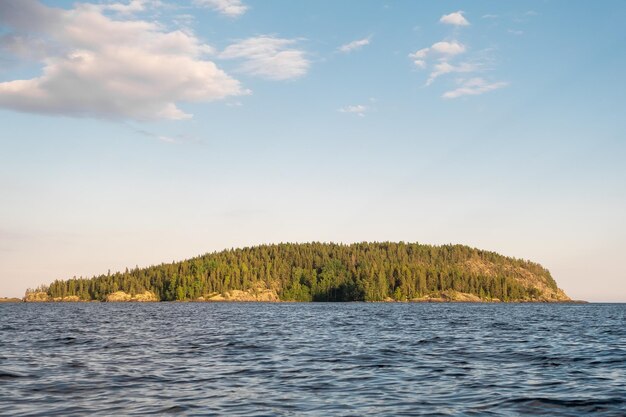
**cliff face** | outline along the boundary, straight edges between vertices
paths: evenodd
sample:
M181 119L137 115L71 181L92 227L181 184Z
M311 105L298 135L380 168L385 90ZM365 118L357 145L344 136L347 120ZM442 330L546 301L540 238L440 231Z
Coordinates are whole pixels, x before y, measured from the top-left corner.
M522 297L518 301L531 301L529 300L544 302L562 302L571 301L564 291L557 287L547 270L541 274L518 265L506 264L498 264L476 257L474 257L463 262L463 267L471 274L491 277L496 278L500 276L512 277L518 283L523 287L532 292L532 297Z
M241 290L236 290L228 291L222 294L220 293L212 293L198 298L197 301L208 301L212 302L225 301L248 302L276 302L280 301L279 297L275 290L260 288L255 288L255 289L243 291Z
M154 293L150 291L146 291L142 293L139 293L133 296L123 291L117 291L110 294L106 297L106 302L155 302L159 300Z
M28 302L80 302L86 300L81 300L79 296L73 295L66 296L62 297L51 297L47 292L40 291L36 292L27 292L23 300L23 301Z

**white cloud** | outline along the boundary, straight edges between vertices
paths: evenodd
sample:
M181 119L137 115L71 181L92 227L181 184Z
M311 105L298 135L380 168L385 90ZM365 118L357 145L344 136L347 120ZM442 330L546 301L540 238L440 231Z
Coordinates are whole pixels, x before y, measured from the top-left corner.
M0 53L4 51L7 55L11 55L17 58L27 60L34 60L43 59L48 56L52 46L44 40L25 34L6 34L4 35L0 35Z
M409 57L412 58L421 60L427 56L430 50L430 48L424 48L414 52L416 53L409 54Z
M523 35L525 33L521 30L508 29L510 30L506 31L510 34L511 34L519 36Z
M506 82L488 82L482 78L472 78L470 79L461 81L461 86L453 90L445 92L442 97L446 99L452 99L468 95L478 95L504 87L509 84Z
M241 16L247 11L248 7L241 2L241 0L195 0L194 3L199 6L206 7L210 8L226 16L235 18Z
M172 22L177 25L184 28L188 28L192 27L195 23L196 20L194 15L190 14L178 14L173 17Z
M420 49L409 55L416 67L420 69L427 69L430 71L429 76L425 84L427 86L431 85L436 79L444 75L454 73L472 73L485 71L488 67L485 57L475 57L460 63L455 63L451 62L459 55L464 54L467 50L466 46L459 42L455 41L441 41L435 43L429 47Z
M129 14L141 12L146 10L146 5L151 2L147 0L131 0L128 4L122 3L109 3L94 5L90 5L90 6L103 11L106 10L112 11L123 14Z
M439 76L451 73L467 73L476 71L479 67L475 64L469 63L462 63L458 65L454 65L447 62L448 61L444 61L438 63L434 65L433 70L430 74L428 79L426 85L430 85Z
M440 18L440 22L446 24L457 26L467 26L470 24L467 20L463 15L464 11L459 11L444 15Z
M463 53L466 51L466 47L462 43L455 41L450 42L446 41L441 41L433 44L431 47L423 48L409 55L414 61L418 67L423 68L425 58L434 54L436 55L449 57Z
M344 53L348 53L362 48L370 44L370 37L369 37L362 39L353 41L349 43L343 45L338 48L338 51Z
M304 51L292 47L298 40L277 38L272 36L259 36L257 37L249 38L228 46L219 56L222 59L240 59L244 62L239 66L239 71L265 78L275 80L284 80L297 78L306 74L311 63L306 59Z
M431 47L423 48L409 55L413 60L415 66L422 69L427 67L426 58L435 54L438 58L448 58L466 52L466 47L462 43L455 41L450 42L446 41L441 41L433 44Z
M490 49L484 49L472 54L462 62L458 62L459 56L467 51L466 46L455 40L437 42L428 47L417 50L409 55L416 68L430 71L425 85L430 87L438 78L448 74L468 74L465 78L458 81L458 88L443 93L442 98L451 99L467 95L477 95L507 86L507 82L489 82L475 75L486 71L490 68L493 61L489 56ZM441 16L440 22L456 26L466 26L470 24L463 15L463 10ZM496 15L483 15L483 18L496 18Z
M340 112L345 113L349 113L358 115L360 117L364 117L366 112L367 112L371 109L368 106L360 104L356 105L348 105L337 110Z
M11 36L20 37L36 44L41 51L42 75L31 79L15 80L0 83L0 106L18 111L84 117L133 119L183 119L192 117L177 107L177 103L211 101L248 93L238 82L204 57L213 50L189 32L169 31L157 22L130 19L120 20L104 15L102 7L79 3L69 10L47 7L33 0L21 0L17 2L0 2L0 23L10 31ZM131 2L126 5L136 11L147 2ZM116 11L128 11L123 8Z
M431 46L431 50L440 54L452 56L465 52L466 49L464 45L460 43L455 41L451 42L442 41L436 43Z
M495 19L499 17L498 15L494 14L486 14L481 17L484 19Z

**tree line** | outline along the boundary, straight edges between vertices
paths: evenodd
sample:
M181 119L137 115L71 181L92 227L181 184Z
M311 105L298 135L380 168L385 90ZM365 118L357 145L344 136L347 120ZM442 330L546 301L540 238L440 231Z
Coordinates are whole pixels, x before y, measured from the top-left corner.
M549 272L539 264L461 245L434 246L415 243L394 242L341 244L315 242L299 244L288 243L232 249L207 254L187 260L105 274L88 278L75 278L55 281L49 285L31 291L46 291L51 298L77 296L83 300L104 300L109 293L123 291L132 295L150 290L162 301L195 300L202 296L234 290L250 290L261 287L275 289L280 299L288 301L359 301L408 300L449 290L473 294L483 299L497 299L505 301L538 299L542 292L528 283L529 276L554 290L558 287Z

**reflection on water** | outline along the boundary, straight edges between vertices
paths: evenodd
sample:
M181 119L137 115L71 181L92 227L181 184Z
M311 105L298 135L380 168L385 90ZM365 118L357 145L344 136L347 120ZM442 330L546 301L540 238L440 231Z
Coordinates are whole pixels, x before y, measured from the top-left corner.
M94 415L161 414L216 415L487 415L499 416L534 415L626 415L626 305L470 304L288 304L219 304L201 303L109 304L20 304L0 304L0 415Z

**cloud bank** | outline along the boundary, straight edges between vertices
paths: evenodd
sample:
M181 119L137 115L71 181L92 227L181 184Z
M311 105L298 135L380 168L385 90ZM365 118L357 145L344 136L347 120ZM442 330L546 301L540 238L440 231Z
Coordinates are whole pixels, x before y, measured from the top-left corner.
M135 1L125 4L92 5L78 3L70 10L48 7L34 0L21 0L17 2L0 2L0 25L9 30L0 41L0 47L10 53L18 53L10 47L19 43L24 49L31 45L38 51L37 59L43 67L41 76L29 79L15 80L0 83L0 107L26 112L100 118L145 120L154 119L184 119L193 117L176 106L180 102L204 102L222 99L247 93L236 79L232 78L205 57L214 50L188 31L168 30L158 23L131 18L117 19L105 14L105 10L122 13L141 11L147 5L146 1Z

